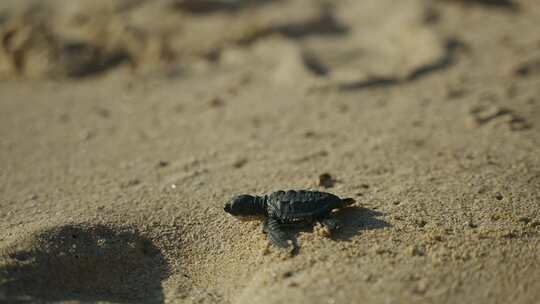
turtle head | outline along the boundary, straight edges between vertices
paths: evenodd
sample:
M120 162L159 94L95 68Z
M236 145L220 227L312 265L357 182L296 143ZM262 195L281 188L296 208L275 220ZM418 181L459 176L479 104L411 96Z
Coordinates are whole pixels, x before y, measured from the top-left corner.
M255 203L256 200L254 196L248 195L240 195L236 196L226 203L224 207L224 211L234 216L252 216L259 215L259 211Z

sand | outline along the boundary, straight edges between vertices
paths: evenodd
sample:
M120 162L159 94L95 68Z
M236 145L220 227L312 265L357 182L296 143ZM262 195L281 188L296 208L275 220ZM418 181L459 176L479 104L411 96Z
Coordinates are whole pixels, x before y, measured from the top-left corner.
M0 302L45 303L51 302L158 303L536 303L540 297L540 17L539 1L441 1L341 0L327 6L316 1L250 1L246 4L179 1L3 1L0 9ZM234 195L245 193L260 195L283 189L314 189L356 198L357 204L334 213L344 228L328 238L311 228L290 231L299 247L292 254L270 247L258 221L242 222L224 213L223 204Z

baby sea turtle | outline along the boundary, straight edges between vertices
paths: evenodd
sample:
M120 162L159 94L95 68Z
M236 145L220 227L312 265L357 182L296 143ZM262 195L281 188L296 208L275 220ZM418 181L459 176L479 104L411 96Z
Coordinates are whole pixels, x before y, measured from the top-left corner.
M263 217L263 232L267 234L271 242L276 246L282 248L287 248L289 245L289 238L283 228L291 227L295 227L319 223L331 232L339 229L339 224L337 220L330 217L332 210L342 208L350 205L356 202L351 198L342 199L333 194L324 192L299 190L301 191L288 190L290 191L279 191L263 196L241 195L235 197L225 204L224 211L234 216L243 217Z

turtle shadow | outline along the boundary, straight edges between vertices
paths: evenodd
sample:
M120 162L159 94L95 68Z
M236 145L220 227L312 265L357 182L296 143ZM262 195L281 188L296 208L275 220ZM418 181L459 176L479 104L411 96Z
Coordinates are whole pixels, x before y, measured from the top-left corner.
M383 229L392 226L387 222L377 218L378 217L384 215L383 213L370 209L362 207L345 207L347 208L340 209L332 213L331 217L339 221L340 229L334 232L330 237L333 241L350 241L355 236L363 231L379 229ZM314 225L306 225L306 226L288 229L293 246L292 254L295 255L299 253L298 235L300 232L311 233L315 233L314 229Z
M152 242L132 229L94 225L87 226L78 224L56 227L43 231L31 237L29 241L6 250L0 256L0 303L3 298L11 303L61 302L65 301L131 303L164 303L164 297L161 283L166 277L169 271L168 265L160 251Z
M385 215L383 213L370 209L362 207L349 207L347 208L341 209L333 213L333 217L340 222L341 229L332 234L331 239L337 241L350 241L355 236L363 231L379 229L383 229L392 226L387 222L376 217Z

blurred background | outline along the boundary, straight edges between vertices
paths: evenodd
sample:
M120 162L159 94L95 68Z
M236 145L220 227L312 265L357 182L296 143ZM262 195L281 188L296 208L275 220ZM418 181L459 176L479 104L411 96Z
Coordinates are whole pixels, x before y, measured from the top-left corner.
M440 6L474 12L479 6L489 10L506 11L506 14L517 14L518 4L510 1L407 1L398 3L375 1L320 1L220 0L210 1L180 0L154 1L132 0L106 1L6 1L1 4L2 49L0 71L2 77L48 78L77 78L99 75L117 69L126 69L138 74L151 72L177 74L183 69L210 69L223 66L246 65L249 56L260 65L276 66L275 60L284 65L285 74L306 72L300 78L325 78L341 85L368 80L415 77L422 73L448 65L450 60L448 52L460 45L453 30L463 29L459 16L453 22L461 27L452 28L441 26ZM261 54L274 47L281 50ZM497 23L489 27L497 28Z

